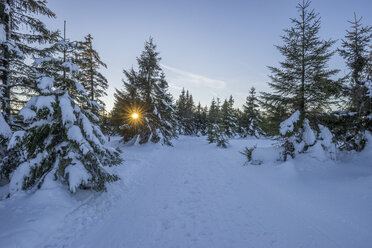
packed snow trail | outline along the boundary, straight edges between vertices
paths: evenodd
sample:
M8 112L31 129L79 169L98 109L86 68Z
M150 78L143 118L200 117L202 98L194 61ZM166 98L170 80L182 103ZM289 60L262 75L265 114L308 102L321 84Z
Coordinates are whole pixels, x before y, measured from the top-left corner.
M269 147L273 141L265 140L232 140L229 149L221 149L207 143L204 138L182 137L171 147L150 144L142 146L123 147L125 162L123 166L117 169L123 180L110 186L108 193L99 194L82 202L74 211L69 213L52 235L41 240L33 247L126 247L130 248L211 247L216 248L221 247L286 247L369 247L372 242L372 167L365 164L365 160L351 161L356 165L336 164L308 159L299 159L283 164L275 162L258 166L243 166L244 158L239 152L246 146L257 144L258 147Z

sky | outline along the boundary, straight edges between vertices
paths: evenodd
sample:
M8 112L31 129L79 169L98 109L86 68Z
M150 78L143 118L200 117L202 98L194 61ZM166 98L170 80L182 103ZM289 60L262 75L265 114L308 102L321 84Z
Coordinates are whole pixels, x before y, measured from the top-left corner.
M271 90L267 85L269 72L266 66L275 66L283 59L275 46L282 44L280 36L284 34L283 29L291 27L290 18L298 16L296 10L297 0L183 0L131 0L48 0L48 7L56 13L57 19L43 19L51 29L63 29L63 21L67 20L67 37L73 40L82 40L88 33L94 37L93 44L108 68L101 71L109 81L108 95L103 99L108 110L112 109L115 89L123 89L123 69L129 69L136 66L136 59L144 48L144 43L149 37L153 37L162 58L161 63L173 96L177 99L183 87L191 92L196 102L200 101L202 105L208 105L213 97L227 98L230 94L234 96L236 108L242 106L251 86L255 87L258 92ZM372 25L372 0L313 0L311 6L320 14L322 22L320 34L323 39L338 39L335 48L340 46L340 39L345 36L345 30L349 28L348 20L353 20L353 13L363 17L363 24ZM343 60L337 55L330 61L330 69L341 69L341 76L346 73Z

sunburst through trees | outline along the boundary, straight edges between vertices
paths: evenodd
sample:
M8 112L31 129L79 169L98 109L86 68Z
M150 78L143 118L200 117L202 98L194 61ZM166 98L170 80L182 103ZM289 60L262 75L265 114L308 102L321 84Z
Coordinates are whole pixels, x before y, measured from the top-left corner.
M138 65L138 72L133 69L124 72L127 80L123 80L124 84L124 90L116 90L115 97L115 103L113 111L114 126L118 127L119 132L123 137L124 142L133 141L142 144L150 141L155 143L160 141L164 144L171 145L170 140L176 136L175 109L172 97L168 92L168 84L159 63L160 59L159 54L156 50L156 46L153 42L152 37L145 44L145 49L137 59Z

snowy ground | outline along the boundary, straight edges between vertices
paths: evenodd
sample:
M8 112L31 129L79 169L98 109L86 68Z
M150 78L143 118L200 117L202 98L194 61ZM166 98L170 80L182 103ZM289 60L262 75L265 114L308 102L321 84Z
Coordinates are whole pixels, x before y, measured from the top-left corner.
M122 180L110 185L106 193L79 192L71 197L64 186L53 184L46 185L35 193L20 193L12 198L0 202L0 247L87 247L139 247L144 248L193 247L210 248L225 247L328 247L372 247L372 146L367 147L366 151L352 159L348 156L341 158L343 162L321 161L306 154L286 163L275 162L269 148L272 140L232 140L228 149L221 149L207 143L204 138L182 137L171 147L150 144L142 146L122 147L125 164L116 169ZM243 148L256 144L266 162L259 166L244 165L244 157L239 153ZM112 146L118 146L118 141L113 141Z

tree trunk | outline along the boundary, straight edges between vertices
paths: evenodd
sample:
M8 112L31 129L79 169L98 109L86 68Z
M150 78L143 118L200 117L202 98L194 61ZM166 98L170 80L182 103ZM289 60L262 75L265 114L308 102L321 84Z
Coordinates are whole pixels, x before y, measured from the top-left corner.
M10 82L10 66L9 62L10 58L10 53L7 45L2 45L3 50L4 52L2 61L4 69L3 67L1 78L3 86L3 97L2 102L3 100L2 108L4 117L6 121L8 121L10 117L11 112L10 97L10 89L11 91ZM3 7L1 15L1 24L4 26L6 35L7 42L10 38L10 16L5 11L5 6L1 6ZM9 0L5 1L9 6Z

